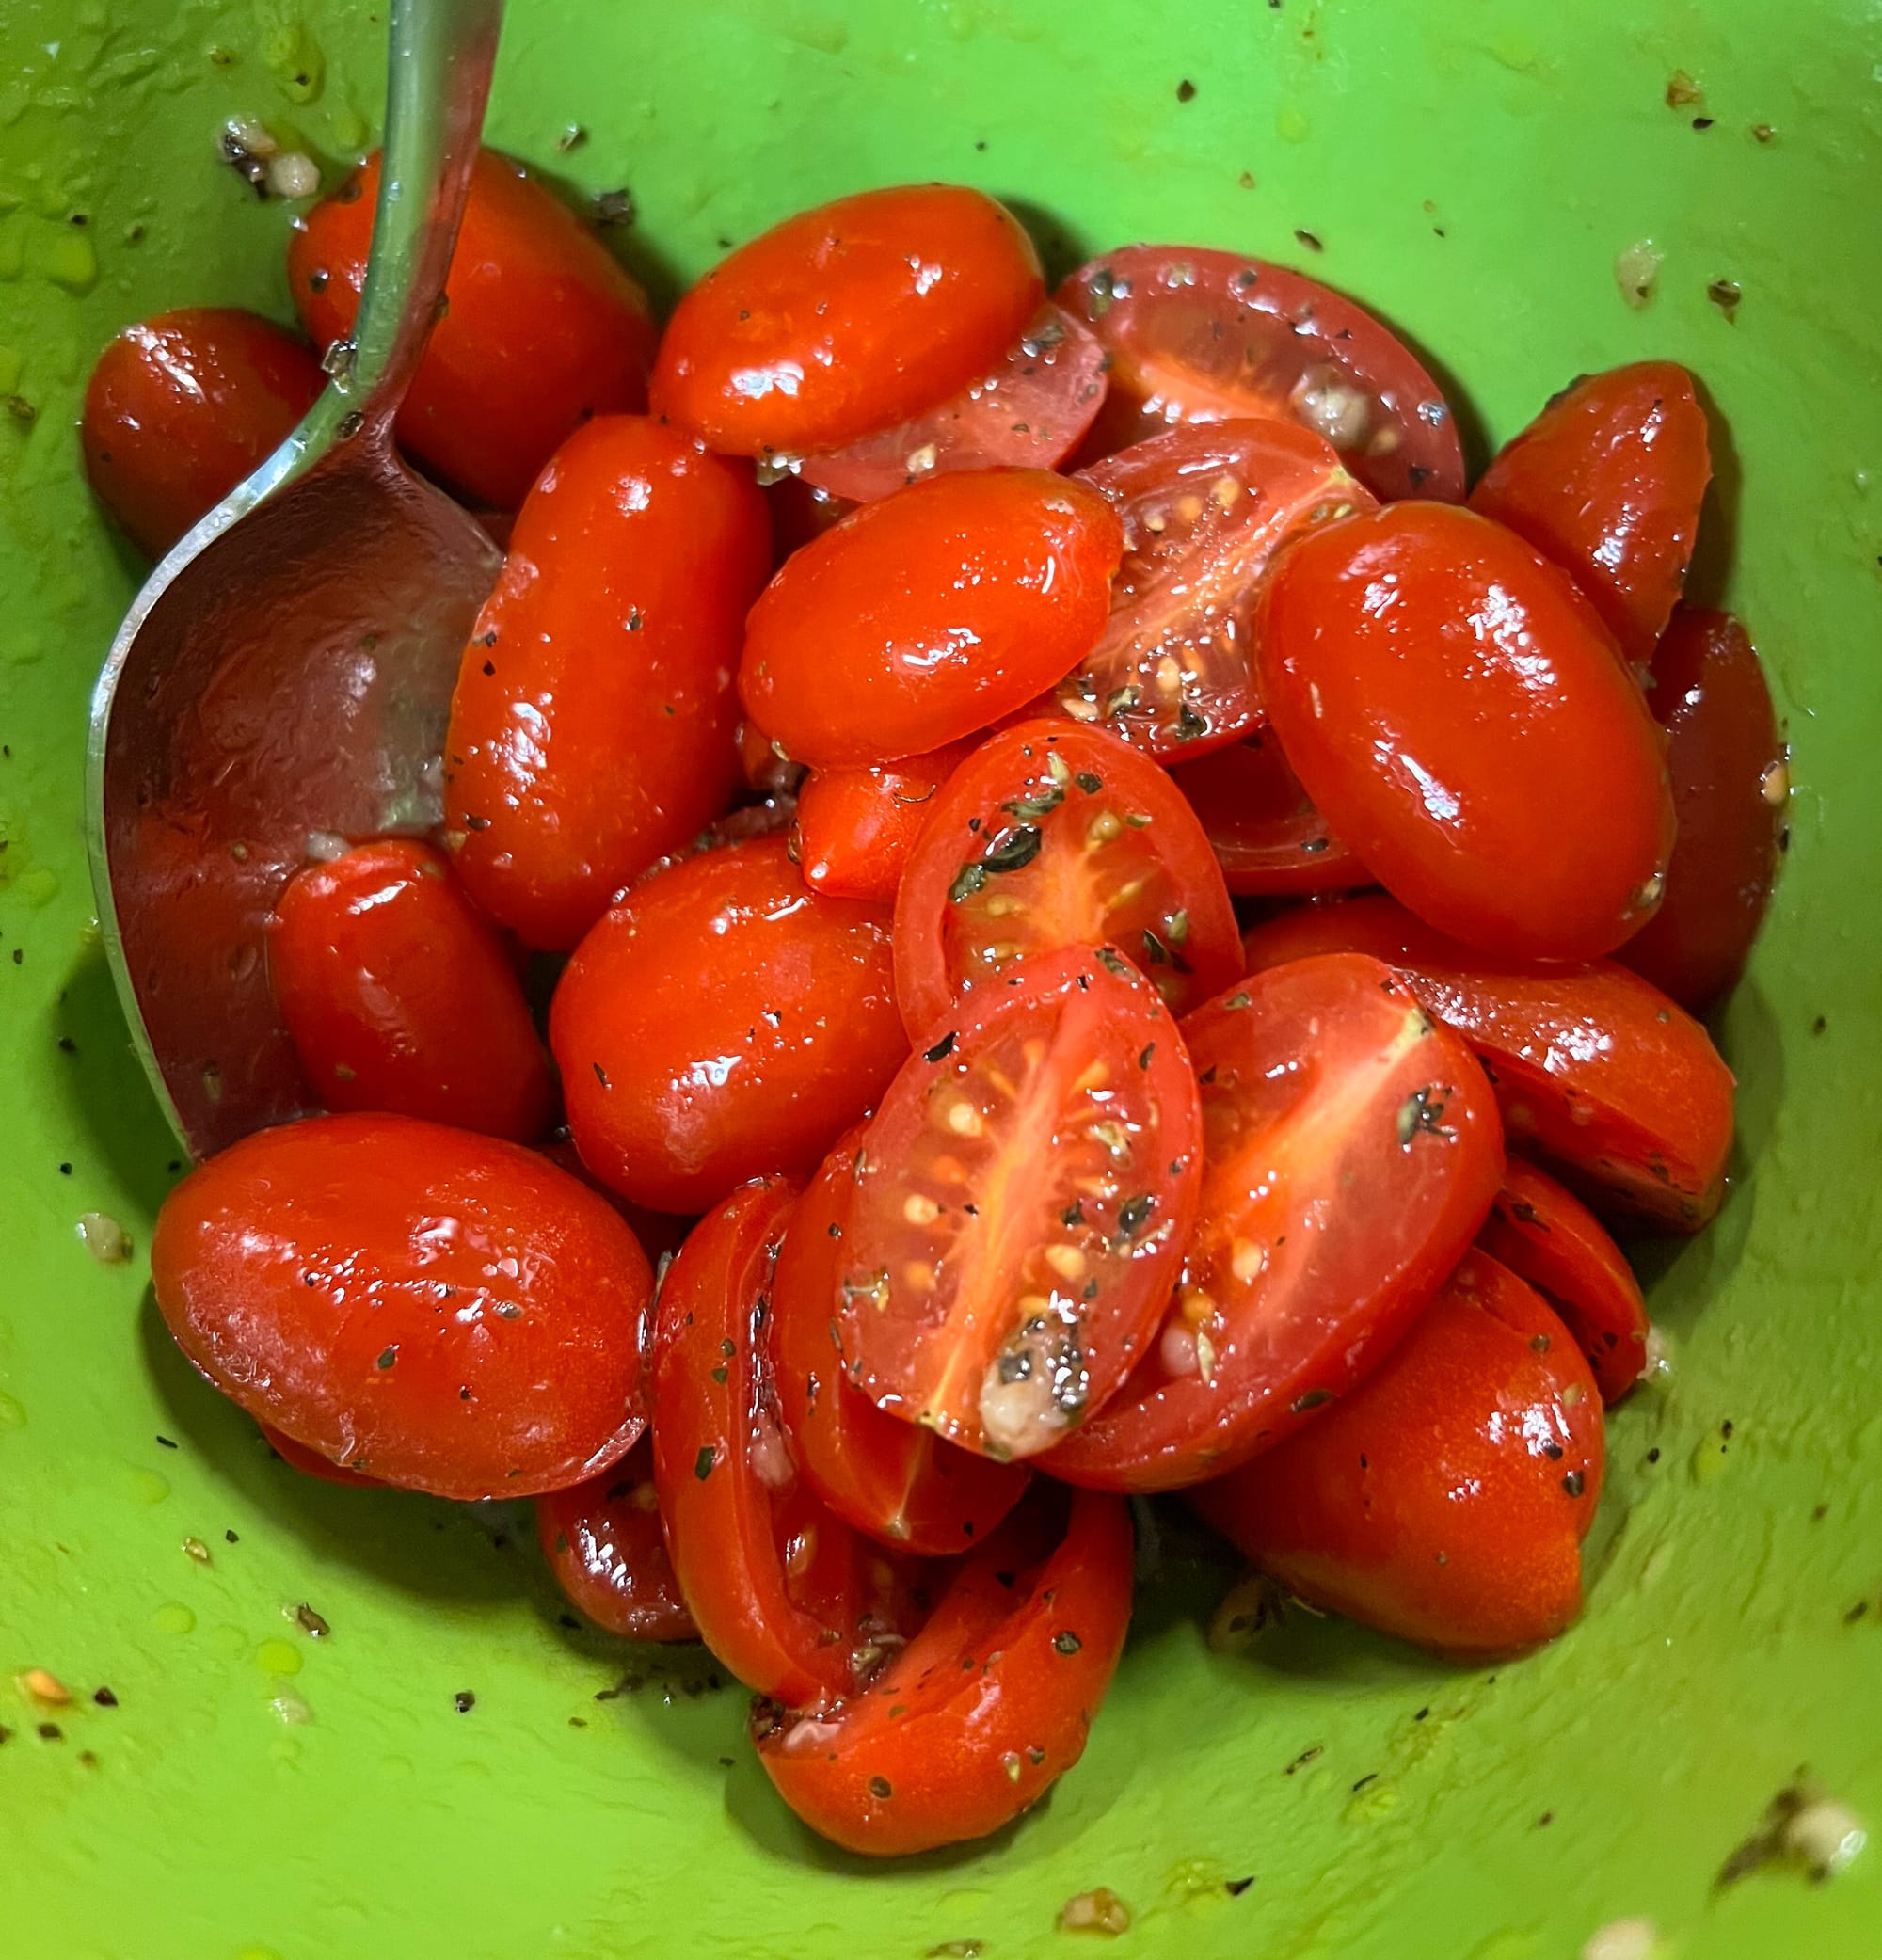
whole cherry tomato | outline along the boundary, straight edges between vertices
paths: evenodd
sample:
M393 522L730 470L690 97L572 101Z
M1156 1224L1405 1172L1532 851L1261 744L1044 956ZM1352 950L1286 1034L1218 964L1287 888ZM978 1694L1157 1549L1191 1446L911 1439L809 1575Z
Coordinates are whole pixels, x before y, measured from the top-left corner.
M634 1236L606 1202L534 1153L502 1140L393 1115L323 1116L254 1134L202 1165L170 1192L159 1217L151 1252L157 1302L186 1358L250 1414L342 1467L369 1472L377 1481L461 1500L530 1495L598 1474L623 1455L645 1427L643 1353L653 1276Z
M1252 1560L1307 1601L1419 1644L1461 1656L1505 1654L1554 1637L1581 1608L1581 1545L1594 1515L1605 1462L1600 1403L1585 1360L1557 1318L1533 1291L1483 1252L1471 1251L1416 1327L1371 1378L1298 1435L1234 1474L1191 1493L1195 1506Z
M588 934L565 971L551 1008L550 1031L574 1139L589 1168L610 1187L656 1209L700 1213L745 1179L772 1171L805 1173L885 1088L906 1054L906 1037L895 1006L888 920L880 909L807 891L778 836L702 853L637 884Z
M515 509L559 445L591 415L641 411L658 332L645 294L598 239L550 190L511 159L486 150L476 159L446 285L445 305L398 412L397 437L409 453L475 504ZM313 209L289 240L288 271L292 295L309 333L324 347L351 333L362 288L380 182L380 157L375 153Z
M765 508L748 473L644 418L603 417L568 439L524 504L498 585L484 606L460 665L446 746L447 821L459 874L483 909L537 948L571 948L625 884L656 859L685 845L730 802L740 779L732 678L746 609L762 585L769 559Z
M929 184L863 192L791 216L735 251L690 289L675 310L654 370L654 410L693 432L716 450L741 455L802 454L841 447L935 407L988 370L1023 330L1044 295L1037 257L1023 230L1003 205L971 188Z
M1258 734L1172 771L1172 777L1201 822L1232 894L1242 896L1300 896L1363 886L1372 882L1369 871L1332 832L1298 782L1272 733Z
M275 996L316 1098L333 1110L388 1110L529 1142L547 1127L554 1097L550 1064L507 950L498 934L470 906L439 853L416 839L390 838L355 847L330 862L311 864L293 878L278 901L268 938L269 972Z
M1302 538L1284 558L1265 590L1256 644L1271 722L1308 796L1381 883L1421 917L1467 943L1514 958L1587 960L1611 951L1647 921L1659 900L1675 828L1663 739L1603 624L1567 578L1514 534L1464 509L1432 503L1401 503Z
M797 858L805 883L821 893L894 904L900 879L939 789L979 744L979 737L968 737L931 752L876 765L815 771L805 779L797 805Z
M563 1133L541 1146L542 1155L605 1198L630 1227L658 1274L661 1261L678 1253L695 1219L668 1212L658 1211L634 1203L600 1182L583 1162L571 1139Z
M1061 677L1095 642L1110 606L1109 581L1123 549L1118 518L1101 497L1078 483L1031 470L943 475L861 507L824 535L795 552L752 609L739 674L740 692L748 712L795 758L818 767L868 765L926 751L977 731L1020 707Z
M80 434L84 463L92 489L141 550L157 559L276 450L311 407L326 383L317 359L301 340L271 322L237 308L182 309L124 328L101 353L87 388Z
M569 1602L603 1630L627 1638L652 1642L696 1639L699 1633L682 1599L666 1547L654 1480L651 1441L645 1436L626 1457L600 1476L536 1499L537 1534L546 1559Z

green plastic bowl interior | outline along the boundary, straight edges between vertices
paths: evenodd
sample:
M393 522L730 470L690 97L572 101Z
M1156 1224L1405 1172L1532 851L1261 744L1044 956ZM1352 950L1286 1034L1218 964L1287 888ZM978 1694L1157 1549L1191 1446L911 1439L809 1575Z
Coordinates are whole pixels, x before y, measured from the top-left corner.
M88 363L122 322L180 303L242 302L285 316L282 207L259 203L215 155L225 117L258 116L333 167L369 145L380 118L382 17L364 7L263 0L8 0L0 12L0 1951L23 1960L594 1960L1072 1952L1054 1919L1068 1895L1108 1885L1136 1914L1121 1953L1512 1960L1575 1955L1602 1926L1639 1916L1690 1960L1882 1954L1882 1846L1822 1887L1775 1868L1717 1887L1719 1869L1800 1777L1882 1828L1882 1323L1875 1298L1882 1118L1882 19L1869 0L710 0L698 7L515 0L489 135L583 192L630 186L637 219L614 237L663 301L720 252L793 208L867 184L957 178L1013 199L1059 271L1106 244L1178 237L1295 262L1369 301L1436 358L1481 456L1575 373L1651 355L1688 362L1716 404L1717 484L1695 582L1753 623L1795 744L1794 846L1764 943L1719 1032L1743 1085L1737 1185L1715 1230L1654 1256L1653 1311L1675 1343L1671 1387L1640 1391L1616 1418L1585 1621L1546 1652L1461 1672L1339 1624L1295 1617L1240 1656L1211 1654L1203 1627L1222 1574L1174 1569L1150 1596L1085 1761L1036 1814L988 1845L876 1869L821 1846L776 1805L742 1738L743 1697L566 1625L519 1521L316 1484L287 1470L174 1355L152 1309L142 1251L175 1163L130 1053L96 936L79 823L87 692L140 570L89 504L72 432ZM88 1209L123 1221L137 1256L97 1266L73 1233ZM1665 255L1650 304L1623 302L1616 256L1644 239ZM39 1666L72 1686L70 1708L33 1707L11 1677ZM332 1630L311 1638L291 1616L306 1601Z

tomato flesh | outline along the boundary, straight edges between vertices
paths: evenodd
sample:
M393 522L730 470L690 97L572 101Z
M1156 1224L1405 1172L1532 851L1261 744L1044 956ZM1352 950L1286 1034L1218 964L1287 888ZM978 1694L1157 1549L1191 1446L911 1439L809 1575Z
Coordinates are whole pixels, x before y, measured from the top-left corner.
M1260 733L1172 771L1172 777L1201 821L1231 893L1237 896L1300 896L1363 886L1372 882L1368 871L1331 828L1301 788L1271 733Z
M799 868L812 890L893 905L904 868L938 791L978 745L978 737L969 737L931 752L868 767L822 770L810 773L798 799L796 841Z
M602 1630L629 1639L665 1642L697 1639L696 1628L681 1596L667 1552L654 1479L651 1442L645 1436L621 1461L603 1474L565 1490L543 1494L536 1502L538 1536L543 1554L569 1602Z

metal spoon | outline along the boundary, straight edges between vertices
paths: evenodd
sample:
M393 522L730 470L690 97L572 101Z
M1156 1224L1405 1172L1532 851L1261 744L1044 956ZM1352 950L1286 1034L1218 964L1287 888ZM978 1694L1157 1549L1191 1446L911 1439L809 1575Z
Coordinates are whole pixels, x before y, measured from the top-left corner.
M502 16L502 0L391 0L385 157L370 263L353 340L329 354L330 385L286 444L181 540L148 580L116 638L93 696L88 744L88 839L101 929L135 1045L168 1121L196 1158L306 1108L309 1093L267 982L265 921L285 879L334 839L431 829L441 818L440 750L459 655L500 558L467 513L407 471L392 449L392 420L438 312L478 140Z

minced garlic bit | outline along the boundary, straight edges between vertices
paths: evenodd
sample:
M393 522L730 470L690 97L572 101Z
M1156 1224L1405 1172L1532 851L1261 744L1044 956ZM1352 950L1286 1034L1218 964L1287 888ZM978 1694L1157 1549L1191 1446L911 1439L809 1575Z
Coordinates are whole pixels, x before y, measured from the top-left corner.
M1069 1899L1061 1909L1059 1923L1065 1930L1091 1931L1113 1936L1128 1932L1132 1922L1131 1911L1110 1888L1100 1887Z
M103 1265L112 1265L125 1263L132 1255L133 1242L121 1224L107 1213L88 1211L80 1216L75 1228L77 1236L95 1261Z
M1615 278L1622 297L1632 308L1644 308L1652 297L1658 276L1667 255L1650 239L1642 239L1623 249L1617 257L1614 265Z
M1664 1387L1669 1385L1674 1372L1674 1347L1672 1335L1658 1323L1650 1323L1645 1344L1643 1363L1637 1379L1643 1382L1654 1382Z
M1844 1869L1867 1845L1867 1830L1850 1808L1829 1797L1817 1797L1807 1802L1791 1816L1783 1827L1781 1839L1786 1848L1805 1862L1815 1879L1827 1879Z
M347 838L339 833L328 831L309 831L305 842L305 854L311 861L324 863L332 862L346 854L350 847Z
M298 202L315 197L321 188L321 175L318 166L305 152L294 151L276 156L268 162L265 174L266 190L277 199Z
M24 1697L42 1705L56 1707L69 1705L72 1699L70 1691L58 1678L44 1668L31 1667L15 1676L17 1685Z
M186 1556L198 1563L207 1565L212 1562L212 1554L206 1544L199 1538L191 1536L183 1538L182 1548Z
M1652 1921L1640 1916L1613 1920L1599 1929L1586 1941L1581 1951L1581 1960L1650 1960L1660 1952L1659 1936Z

